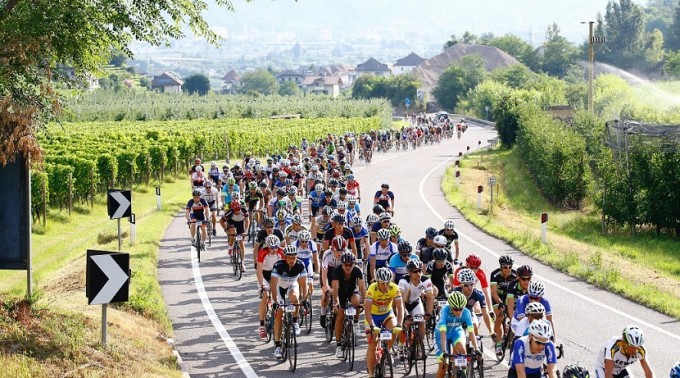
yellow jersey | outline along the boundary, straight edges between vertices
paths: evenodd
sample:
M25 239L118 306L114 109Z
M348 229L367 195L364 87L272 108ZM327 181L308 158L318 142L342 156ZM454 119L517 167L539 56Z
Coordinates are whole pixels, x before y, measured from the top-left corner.
M392 304L394 299L401 298L399 289L396 283L390 282L387 292L382 292L378 287L378 283L375 282L370 285L366 291L366 299L371 299L372 303L370 311L372 315L383 315L392 310Z

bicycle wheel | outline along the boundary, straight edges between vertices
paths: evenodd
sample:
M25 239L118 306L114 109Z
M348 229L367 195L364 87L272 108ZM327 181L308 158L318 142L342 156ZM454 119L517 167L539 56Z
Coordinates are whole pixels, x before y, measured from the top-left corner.
M201 237L202 239L202 233L200 227L199 228L197 224L196 231L196 243L195 247L197 252L197 259L199 263L201 260L201 246L202 242Z
M427 356L424 348L423 337L418 333L414 336L412 351L413 349L413 356L411 357L415 366L415 373L416 377L425 377L426 375Z
M480 357L477 361L476 371L477 375L478 378L482 378L484 377L483 364L483 358Z
M208 222L207 225L207 234L208 238L207 245L210 246L211 246L212 234L213 227L212 222Z
M305 310L305 317L307 332L307 334L310 334L312 329L313 313L313 311L312 300L311 295L305 303L304 312Z
M238 241L236 241L234 247L232 254L233 252L233 266L234 274L237 278L235 279L240 280L242 276L242 271L241 267L242 263L241 258L241 250L240 245Z
M274 318L273 309L269 309L265 314L265 319L266 339L266 343L268 343L271 341L273 333L273 328Z
M435 344L434 335L434 328L436 324L436 322L431 322L426 328L425 342L427 343L427 347L429 351L433 351L434 349Z
M389 354L390 352L388 348L386 342L383 346L383 353L380 364L381 368L382 376L385 377L393 377L393 372L392 359Z
M347 357L349 364L349 370L353 370L354 366L355 356L355 335L354 330L353 321L351 318L345 325L346 339L346 343Z
M288 351L289 369L291 372L295 372L297 363L297 341L296 334L293 327L292 315L287 315L291 317L289 322L288 331L289 336L288 340L289 344L288 346L289 350Z
M403 352L401 357L405 372L405 376L411 373L412 367L412 362L411 358L412 354L412 329L406 328L404 331L405 341L403 347Z
M325 338L327 342L328 343L332 342L334 331L335 316L332 312L331 314L327 316L327 318L325 330Z

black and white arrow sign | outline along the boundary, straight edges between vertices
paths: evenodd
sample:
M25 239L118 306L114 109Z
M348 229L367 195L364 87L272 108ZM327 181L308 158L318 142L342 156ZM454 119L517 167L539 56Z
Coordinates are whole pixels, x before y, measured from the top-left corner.
M106 304L116 302L123 302L128 300L129 290L129 254L101 251L87 250L86 293L89 305L100 304Z
M125 218L130 216L132 212L131 203L131 191L127 190L127 191L115 189L109 189L107 199L108 214L111 219L116 219Z

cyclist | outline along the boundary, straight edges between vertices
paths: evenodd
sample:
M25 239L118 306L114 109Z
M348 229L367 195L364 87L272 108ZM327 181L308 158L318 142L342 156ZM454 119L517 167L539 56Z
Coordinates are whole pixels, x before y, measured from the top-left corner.
M653 378L652 368L647 360L646 350L644 346L643 331L638 326L629 325L624 328L621 335L612 337L604 343L596 355L595 364L595 378L625 378L630 376L627 370L628 366L638 361L645 374L645 378Z
M311 233L306 230L302 230L297 236L297 240L292 243L297 249L298 253L298 258L305 263L307 274L308 291L305 296L304 300L308 300L307 296L313 294L313 281L314 273L319 271L319 261L317 248L315 243L311 241Z
M433 240L437 235L437 230L432 227L428 227L425 232L425 237L419 239L416 245L416 253L419 257L423 264L427 265L433 258L432 254L435 248Z
M370 243L375 243L377 239L377 232L382 229L387 230L389 235L390 228L391 224L391 216L388 212L383 212L378 215L379 222L375 222L370 230ZM376 207L382 208L382 206L376 204ZM374 211L379 210L374 207Z
M368 287L364 301L365 324L368 343L368 348L366 356L366 362L369 377L374 377L376 345L379 341L377 335L382 327L393 332L393 337L388 344L388 349L391 349L394 342L394 336L398 334L401 330L401 325L403 321L404 309L402 300L398 286L393 282L392 275L392 271L385 267L382 267L375 272L375 282Z
M402 277L408 274L407 264L411 259L418 260L417 254L412 253L412 247L408 241L404 240L397 244L398 253L391 256L388 261L386 266L387 266L392 270L395 283L399 283Z
M477 280L475 273L470 269L464 268L459 270L456 276L459 286L454 289L454 291L458 291L463 293L467 299L466 308L474 315L472 317L475 334L479 336L479 323L477 311L475 307L481 308L481 313L485 324L492 338L496 338L491 323L491 319L487 309L485 296L482 292L474 287Z
M438 235L433 239L434 249L439 248L444 250L447 254L447 261L448 261L454 266L458 265L458 263L454 263L454 259L452 254L449 248L446 246L447 242L446 237L442 235Z
M321 303L320 302L321 310L320 323L322 328L326 326L326 316L328 312L329 299L327 293L332 294L331 287L333 270L341 265L341 256L347 249L347 240L340 236L335 236L330 244L329 249L325 250L322 256L321 266L322 270L320 276L321 286L322 290Z
M473 331L472 315L466 307L467 300L461 292L454 292L448 297L447 304L440 311L439 321L435 329L440 332L434 331L435 343L435 352L439 366L437 373L437 378L443 378L446 372L446 367L443 357L443 353L452 354L466 354L466 337L471 343L476 354L480 355ZM453 351L448 348L449 344L453 345ZM467 331L467 336L464 332Z
M393 215L394 213L394 196L393 192L389 190L389 184L383 183L381 186L381 190L376 191L374 198L374 204L378 204L382 206L385 210Z
M218 167L216 162L211 162L211 163L208 174L209 177L212 182L216 184L219 180L220 172L219 167Z
M485 298L485 303L491 304L491 296L489 293L489 285L486 274L484 270L480 268L482 261L478 256L474 254L470 254L465 260L465 264L466 268L472 270L481 286L481 290ZM461 284L455 279L457 276L457 271L464 268L459 268L454 274L454 284L457 286ZM475 312L478 313L479 309L475 307ZM487 312L491 310L487 308Z
M528 304L532 302L539 302L544 306L546 319L550 322L553 336L555 335L553 318L552 316L550 302L544 297L545 289L544 285L539 279L531 282L528 289L528 293L520 297L516 302L515 310L511 322L511 328L516 334L516 327L519 320L526 316L525 309Z
M543 319L546 311L545 307L539 302L531 302L525 307L525 312L526 316L521 319L518 323L516 327L515 338L528 335L528 329L530 325L534 320Z
M324 235L323 248L325 250L327 250L332 239L338 236L342 236L349 244L349 247L354 255L357 256L356 244L355 242L354 235L351 229L345 226L346 218L337 212L332 218L332 228L326 231Z
M230 171L228 165L224 165L222 168L222 171L219 176L218 183L218 188L221 192L222 187L226 184L228 178L233 177L233 176Z
M298 190L297 187L292 186L287 189L287 196L289 208L289 211L294 214L302 214L302 199L296 195Z
M272 218L264 217L263 224L264 228L257 233L253 247L253 255L255 262L257 260L259 249L264 244L266 237L270 235L274 235L281 241L285 242L284 233L280 230L274 228L274 222Z
M398 284L404 303L406 313L411 315L411 317L422 316L426 322L432 318L434 303L434 292L432 282L428 277L422 275L423 271L423 266L422 262L416 259L411 259L407 262L406 267L408 274L404 275L398 282ZM418 323L418 331L422 337L425 335L425 322ZM426 306L424 306L421 299L424 295L426 302ZM410 326L405 321L405 327Z
M347 181L346 186L348 193L348 194L352 195L360 200L361 196L360 191L360 187L359 183L355 178L354 174L349 174L347 177Z
M260 226L262 221L261 217L263 206L264 200L264 196L263 192L259 189L256 182L250 182L248 185L248 189L245 193L244 198L246 204L248 212L252 214L256 214L255 219L256 224Z
M258 282L261 292L261 298L259 308L259 320L260 324L258 332L261 339L266 339L265 316L267 308L267 302L269 295L272 270L276 262L284 258L283 250L280 246L280 239L275 235L269 235L266 239L264 245L258 252L256 260L256 273Z
M544 362L546 365L546 370L548 378L556 378L555 369L556 360L555 347L551 339L553 335L550 323L546 320L540 319L532 322L529 327L529 335L521 337L514 341L511 366L508 372L508 378L541 378Z
M190 181L194 172L195 173L197 171L197 167L201 167L201 170L204 170L204 168L201 163L201 159L196 157L194 165L190 168L189 173Z
M279 188L275 190L275 196L270 200L267 206L268 215L272 217L276 216L278 211L283 209L287 211L289 207L289 203L288 198L285 197L286 194L285 189Z
M389 241L390 232L386 229L382 229L377 232L377 241L370 246L368 260L369 258L369 270L370 274L369 279L370 283L375 276L375 273L378 268L385 267L389 258L398 251L398 247L396 244Z
M454 222L451 220L447 220L444 225L444 228L439 231L438 234L443 236L447 239L446 247L451 251L451 244L454 244L455 250L455 254L453 262L453 265L458 265L458 261L460 252L459 247L459 243L458 241L459 237L457 233L454 228Z
M203 240L206 240L207 236L206 225L205 221L210 217L210 208L206 200L201 197L201 190L193 190L192 195L193 198L188 201L185 210L185 217L190 225L190 231L192 244L195 244L196 222L201 222L201 229Z
M212 226L212 235L216 237L216 228L215 226L217 222L216 216L219 207L218 203L219 193L215 187L214 188L212 180L207 180L202 190L201 196L205 199L209 206L211 215Z
M204 186L205 181L209 180L205 173L204 174L203 167L199 165L194 167L195 169L191 176L192 187L195 188L199 188Z
M515 281L511 281L508 286L508 290L506 298L506 310L509 317L514 315L516 299L526 294L533 275L533 271L531 267L527 265L522 265L516 270L518 279Z
M242 208L240 202L234 201L231 205L230 210L223 215L220 220L220 224L229 237L228 244L228 253L231 258L232 256L232 249L237 235L244 235L249 226L250 219L246 210ZM241 262L241 268L244 273L245 271L245 267L243 263L245 256L245 249L242 237L239 242Z
M590 378L589 373L587 369L578 364L571 364L566 366L565 366L562 372L562 378ZM675 376L671 375L671 378L680 378L680 376Z
M434 288L435 297L438 299L444 299L449 297L445 286L454 287L453 283L454 275L453 267L447 259L448 254L446 250L442 248L436 248L433 253L433 259L427 265L426 274L432 281Z
M307 231L306 227L302 225L302 217L298 214L294 214L291 219L292 223L285 230L286 240L287 244L291 244L296 241L301 231Z
M496 269L491 273L490 280L491 293L493 302L493 308L495 315L495 322L494 329L495 333L498 337L495 343L495 351L498 357L502 355L501 339L504 334L504 329L502 325L503 318L501 315L505 308L505 303L510 283L518 278L516 271L512 268L514 261L509 255L504 255L499 258L499 263L500 267Z
M343 358L343 353L341 344L342 336L342 330L345 314L341 309L345 309L349 303L355 308L359 308L361 299L366 296L366 288L361 268L355 264L356 258L351 252L345 251L341 256L341 265L334 268L332 274L332 291L334 299L336 305L337 315L335 326L336 346L335 358ZM358 310L354 320L354 324L358 324Z
M364 267L368 256L370 247L368 243L368 230L363 226L361 217L356 216L351 219L351 228L355 242L357 251L357 261L360 267Z
M284 259L275 263L272 270L271 285L275 289L271 291L273 304L274 303L279 305L276 314L274 322L275 358L282 359L281 334L283 310L280 305L284 303L284 299L287 295L289 304L299 304L300 291L306 292L306 281L307 277L304 264L303 262L297 259L297 250L293 245L289 245L284 248ZM293 316L293 325L296 336L300 334L300 330L297 318L299 307L296 307Z
M240 189L238 185L236 185L236 181L234 177L229 177L226 182L226 185L223 185L221 194L223 199L223 206L225 211L228 210L235 192L240 194Z
M391 241L397 244L400 242L404 240L401 236L401 231L400 227L393 223L392 223L389 228L390 232L390 241Z

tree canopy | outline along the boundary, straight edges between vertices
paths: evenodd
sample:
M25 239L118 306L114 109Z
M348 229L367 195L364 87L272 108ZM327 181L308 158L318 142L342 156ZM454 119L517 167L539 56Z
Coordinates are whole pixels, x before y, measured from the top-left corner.
M279 89L279 85L272 73L266 70L260 69L244 73L240 80L240 93L257 93L263 95L269 95L278 93Z
M196 93L202 96L207 94L211 90L210 81L208 77L202 74L194 74L184 79L183 89L190 94L194 94Z
M112 51L119 50L129 57L133 56L127 45L134 40L160 45L185 36L181 28L186 25L195 35L206 38L210 43L216 43L219 37L211 30L201 14L208 7L204 1L156 0L125 2L117 0L94 0L87 2L76 0L51 1L47 0L0 0L0 67L0 138L3 142L0 146L0 164L5 164L20 153L34 161L41 160L41 152L33 135L35 130L60 110L59 97L54 89L55 79L63 78L60 68L72 68L76 73L75 78L84 78L86 74L97 71L101 64L108 62ZM233 10L231 0L214 0L217 4Z

